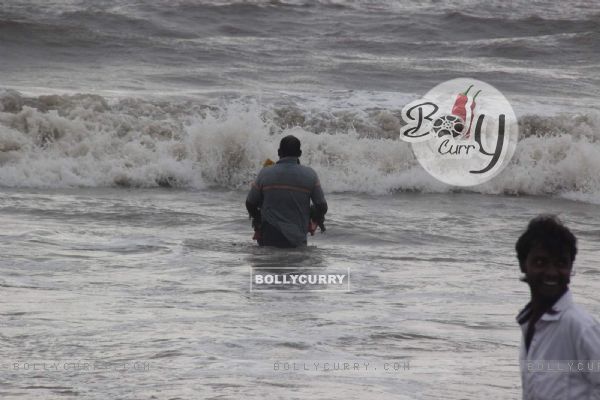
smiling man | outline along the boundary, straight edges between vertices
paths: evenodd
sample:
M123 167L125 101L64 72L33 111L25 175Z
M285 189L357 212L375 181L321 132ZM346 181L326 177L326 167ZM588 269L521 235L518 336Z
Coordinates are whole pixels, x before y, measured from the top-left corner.
M523 392L523 399L534 400L553 399L600 399L600 324L582 308L574 304L569 288L570 279L577 250L575 236L555 216L540 216L531 220L526 230L517 241L516 249L521 271L525 274L523 279L530 287L531 301L519 314L517 319L522 329L521 351L520 355Z

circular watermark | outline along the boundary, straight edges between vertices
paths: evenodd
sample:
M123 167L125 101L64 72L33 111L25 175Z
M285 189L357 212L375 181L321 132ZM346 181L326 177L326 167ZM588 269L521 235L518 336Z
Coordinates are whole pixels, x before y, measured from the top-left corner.
M402 117L405 123L400 132L401 139L411 143L413 151L419 162L427 172L437 179L448 184L459 186L474 186L490 180L506 166L514 153L518 139L518 128L517 119L510 104L500 91L485 82L468 78L459 78L441 83L432 89L421 99L411 102L402 109Z

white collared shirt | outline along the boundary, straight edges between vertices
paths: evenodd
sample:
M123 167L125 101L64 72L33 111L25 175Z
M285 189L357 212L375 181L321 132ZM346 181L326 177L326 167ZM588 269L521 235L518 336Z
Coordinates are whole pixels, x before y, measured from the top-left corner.
M600 400L600 323L583 309L573 303L571 291L567 291L554 305L555 314L546 313L535 323L535 332L527 352L525 346L525 340L528 324L529 303L519 314L517 320L521 325L522 332L520 356L523 393L523 400L560 400L564 399L585 400Z

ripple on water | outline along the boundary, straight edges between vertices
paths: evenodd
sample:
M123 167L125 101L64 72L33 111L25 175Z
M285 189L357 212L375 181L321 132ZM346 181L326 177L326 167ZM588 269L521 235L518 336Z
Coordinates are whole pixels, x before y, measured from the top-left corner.
M282 347L295 349L298 350L306 350L311 348L312 347L308 344L300 342L281 342L276 344L276 346Z
M183 353L177 350L166 350L157 353L149 357L151 359L157 359L164 358L177 357L183 355Z

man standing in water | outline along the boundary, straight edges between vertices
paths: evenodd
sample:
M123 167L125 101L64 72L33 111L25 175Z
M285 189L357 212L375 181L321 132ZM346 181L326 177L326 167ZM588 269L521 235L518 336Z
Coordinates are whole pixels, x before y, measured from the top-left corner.
M322 222L327 211L327 204L316 173L312 168L300 165L299 158L302 154L300 140L290 134L282 139L278 150L279 160L275 165L263 168L258 175L247 197L246 207L253 220L258 242L260 246L293 247L305 245L311 216L311 199L314 205L314 214L312 218L318 222Z
M531 300L519 314L517 320L522 329L521 351L520 355L523 392L523 399L539 400L546 399L600 399L600 324L582 308L574 304L571 293L568 287L577 250L575 236L555 216L540 216L530 221L527 229L516 242L516 250L521 271L526 275L521 279L529 285L531 293Z

